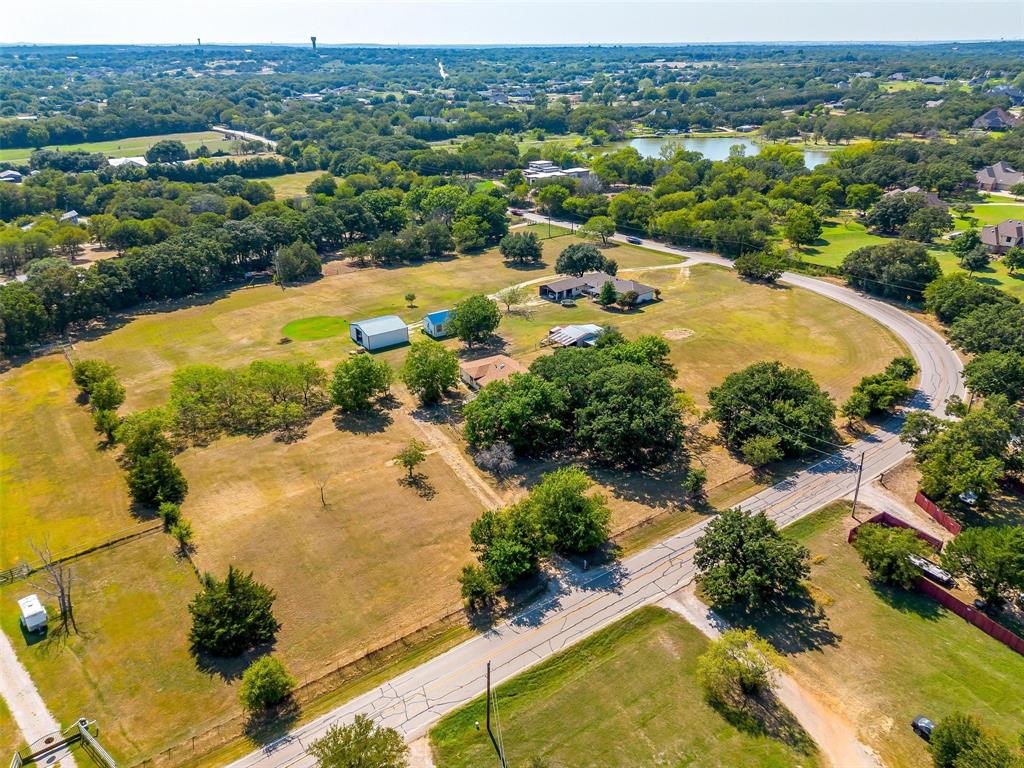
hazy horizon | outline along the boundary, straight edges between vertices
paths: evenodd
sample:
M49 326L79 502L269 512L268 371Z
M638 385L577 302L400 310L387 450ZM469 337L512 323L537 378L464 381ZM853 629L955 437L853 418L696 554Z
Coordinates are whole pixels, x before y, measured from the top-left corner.
M310 35L316 35L321 46L487 46L628 45L918 43L1017 41L1024 37L1024 2L944 0L888 2L881 0L811 0L775 2L771 0L704 0L623 2L619 0L519 0L446 1L414 0L371 2L340 0L299 0L285 3L274 0L224 0L218 3L182 0L173 5L174 14L151 25L147 12L154 6L144 0L39 0L6 19L0 45L193 45L197 37L211 45L308 45Z

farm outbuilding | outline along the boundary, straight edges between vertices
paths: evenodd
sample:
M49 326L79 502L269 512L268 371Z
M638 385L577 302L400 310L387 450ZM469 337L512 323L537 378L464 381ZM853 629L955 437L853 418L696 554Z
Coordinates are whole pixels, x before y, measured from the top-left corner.
M447 309L429 313L424 316L423 329L426 334L434 338L441 338L450 334L450 330L448 326L451 312Z
M350 327L350 337L359 345L370 351L381 349L407 343L409 339L408 327L402 319L395 315L387 315L352 323Z
M47 626L47 613L36 594L32 594L18 600L18 602L21 613L20 622L27 632L36 632L45 630Z

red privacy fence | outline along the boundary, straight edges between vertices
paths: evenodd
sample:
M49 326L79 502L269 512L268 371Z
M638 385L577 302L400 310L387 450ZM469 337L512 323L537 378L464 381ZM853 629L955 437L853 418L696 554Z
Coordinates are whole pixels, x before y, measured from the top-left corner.
M918 538L924 541L937 552L942 549L943 543L941 540L922 531L914 527L897 517L887 512L883 512L877 514L851 530L848 535L848 542L852 542L856 538L857 532L861 525L872 524L879 524L889 527L904 528L913 531Z
M915 499L915 503L930 515L934 519L947 530L957 536L961 531L961 525L955 520L944 512L932 501L926 496L922 492L918 491Z
M967 621L973 624L987 634L1001 642L1020 654L1024 655L1024 639L1004 627L973 607L961 601L938 585L924 579L919 579L917 583L917 589L935 600Z

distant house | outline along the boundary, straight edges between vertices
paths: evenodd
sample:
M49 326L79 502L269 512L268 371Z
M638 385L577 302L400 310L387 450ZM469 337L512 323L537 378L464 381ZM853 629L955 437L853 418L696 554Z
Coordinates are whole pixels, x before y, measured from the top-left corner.
M446 125L454 123L455 121L440 117L434 116L421 115L413 118L413 122L431 124Z
M578 325L557 326L550 329L548 337L541 343L546 346L569 347L580 347L593 346L605 330L600 326L595 324L582 324Z
M15 183L19 183L23 180L23 176L19 171L13 170L0 171L0 182Z
M884 193L883 197L888 197L899 194L923 194L926 199L926 205L929 207L948 209L949 204L941 200L935 192L927 192L916 186L912 186L905 189L896 189L890 190Z
M1000 95L1009 98L1014 106L1020 106L1024 105L1024 90L1007 84L1002 84L994 87L987 92L991 95Z
M539 297L553 301L559 301L569 298L576 298L582 295L596 297L606 282L611 282L619 294L630 292L636 292L638 304L653 301L657 296L657 289L633 280L627 280L601 272L587 273L580 277L567 277L539 285Z
M429 313L424 316L423 325L424 332L428 335L434 338L440 338L449 335L450 331L448 325L451 311L447 309Z
M918 81L925 85L945 86L946 82L943 77L933 76L929 76Z
M350 325L350 335L354 342L370 351L378 350L408 342L408 326L396 315L387 315L356 322Z
M108 158L108 164L112 167L130 166L144 168L148 166L148 161L142 156L131 156L133 157L112 158Z
M997 107L989 110L975 120L972 125L976 129L995 131L1001 131L1013 128L1020 124L1020 119Z
M76 210L70 210L61 215L59 220L61 224L66 223L74 226L78 226L80 215Z
M998 224L983 227L981 233L981 241L993 254L1000 255L1005 253L1013 247L1024 247L1024 221L1018 220L1006 220Z
M1024 182L1024 174L1015 170L1002 160L982 169L975 174L979 190L986 191L1008 191L1017 184Z
M939 99L935 100L930 100L925 102L925 109L932 109L936 108L940 106L944 103L945 99Z
M507 355L499 354L493 356L465 362L460 367L460 376L463 382L472 390L478 390L492 381L507 380L513 373L527 373L527 368Z

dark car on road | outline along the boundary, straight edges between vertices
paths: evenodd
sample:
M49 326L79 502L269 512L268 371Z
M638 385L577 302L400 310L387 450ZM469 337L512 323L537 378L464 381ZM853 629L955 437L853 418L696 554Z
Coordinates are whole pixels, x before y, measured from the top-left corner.
M627 243L638 245L642 244L641 238L633 236L627 236L625 239Z
M913 719L911 723L913 731L919 736L927 741L930 739L936 724L931 720L923 715L919 715Z

